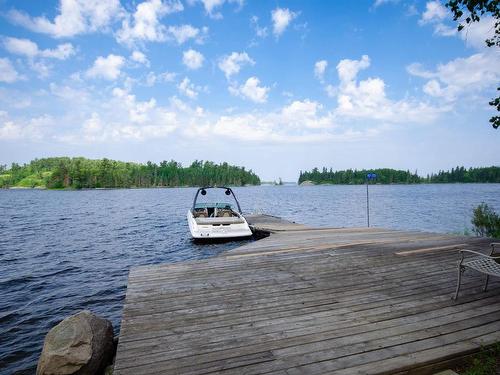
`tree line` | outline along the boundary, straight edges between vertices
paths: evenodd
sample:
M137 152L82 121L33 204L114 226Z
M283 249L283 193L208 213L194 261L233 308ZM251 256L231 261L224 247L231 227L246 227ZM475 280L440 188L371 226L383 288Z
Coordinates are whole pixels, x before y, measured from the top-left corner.
M14 163L9 167L0 165L0 187L4 188L13 187L42 187L54 189L69 188L79 189L94 188L134 188L193 186L220 185L242 186L260 184L260 178L251 170L247 170L243 167L233 166L226 163L215 164L209 161L195 161L187 167L183 167L178 161L163 161L158 164L150 162L144 164L104 159L93 160L80 157L53 157L49 158L36 159L27 164L22 165Z
M365 184L367 173L375 173L377 176L375 182L382 184L407 184L430 183L500 183L500 167L497 166L465 169L467 168L458 166L448 171L440 171L435 174L429 174L424 177L418 175L417 171L413 172L386 168L382 169L364 170L354 170L350 169L346 170L335 171L325 168L321 170L315 168L311 171L300 172L298 184L308 181L317 184Z

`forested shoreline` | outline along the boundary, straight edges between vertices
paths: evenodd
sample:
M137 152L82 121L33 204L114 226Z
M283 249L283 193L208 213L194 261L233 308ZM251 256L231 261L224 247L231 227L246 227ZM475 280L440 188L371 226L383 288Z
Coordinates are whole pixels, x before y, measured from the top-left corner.
M163 161L158 164L150 162L144 164L111 160L107 158L94 160L81 157L54 157L38 159L22 165L14 163L9 167L0 164L0 188L37 188L60 189L126 188L175 187L190 186L225 185L238 186L261 184L260 178L251 170L246 170L245 167L234 166L224 163L217 164L209 161L195 161L186 167L175 161ZM385 184L455 183L500 183L500 166L473 168L458 167L425 176L419 176L417 171L413 172L388 168L368 170L345 170L335 171L331 168L315 168L311 171L300 171L298 183L310 182L314 184L365 184L367 173L375 173L377 177L374 183Z
M233 166L226 163L217 164L207 161L195 161L190 165L184 168L178 161L163 161L158 164L150 162L144 164L106 159L93 160L80 157L53 157L51 158L36 159L24 165L13 163L10 168L0 165L0 188L38 188L61 189L122 188L177 187L186 186L227 185L235 186L252 185L260 185L260 178L251 170L247 170L243 167Z
M298 183L310 182L316 184L365 184L367 173L375 173L377 176L374 183L387 184L408 184L431 183L500 183L500 167L496 166L489 167L471 168L467 169L463 166L454 168L448 171L440 171L435 174L430 174L424 177L418 175L417 171L413 172L386 168L382 169L364 170L354 170L350 169L346 170L334 171L331 169L324 168L320 171L317 167L310 171L300 171Z

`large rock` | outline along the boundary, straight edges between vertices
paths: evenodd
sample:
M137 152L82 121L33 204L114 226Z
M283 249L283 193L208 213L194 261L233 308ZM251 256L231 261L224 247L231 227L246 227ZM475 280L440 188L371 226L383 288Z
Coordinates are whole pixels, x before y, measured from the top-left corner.
M112 324L107 320L99 317L85 310L67 318L51 329L45 338L43 349L37 368L36 375L67 375L71 374L84 375L93 375L102 373L106 366L110 364L114 355L113 332Z

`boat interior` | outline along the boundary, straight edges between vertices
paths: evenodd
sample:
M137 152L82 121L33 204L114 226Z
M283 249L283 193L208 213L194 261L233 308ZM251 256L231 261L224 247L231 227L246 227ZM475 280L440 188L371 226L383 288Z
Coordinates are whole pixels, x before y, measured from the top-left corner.
M225 225L240 223L244 222L238 213L233 210L230 204L203 204L195 207L193 212L193 216L198 224Z

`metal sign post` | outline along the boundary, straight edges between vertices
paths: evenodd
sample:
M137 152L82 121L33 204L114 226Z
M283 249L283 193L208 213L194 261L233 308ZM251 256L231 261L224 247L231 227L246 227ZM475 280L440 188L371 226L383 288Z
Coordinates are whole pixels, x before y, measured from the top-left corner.
M370 180L374 180L377 177L375 173L368 173L366 177L366 196L367 214L367 226L370 227L370 223L369 204L369 187L368 189L369 182Z

